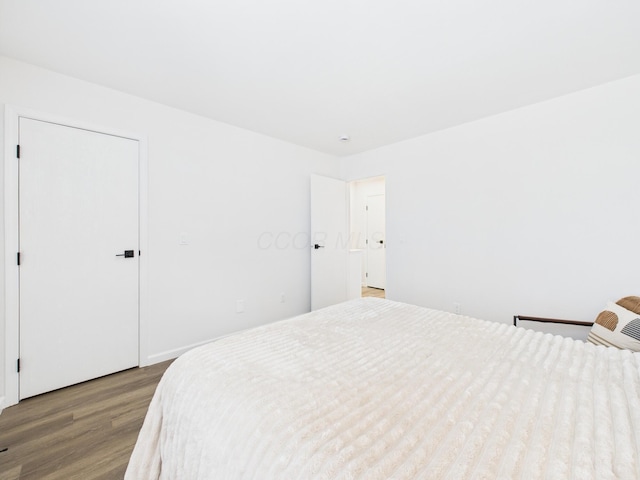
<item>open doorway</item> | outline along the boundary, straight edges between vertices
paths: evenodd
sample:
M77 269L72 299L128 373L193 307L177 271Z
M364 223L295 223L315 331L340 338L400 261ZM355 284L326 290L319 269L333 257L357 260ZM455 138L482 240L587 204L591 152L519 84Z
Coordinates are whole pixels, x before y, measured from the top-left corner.
M350 216L351 248L363 251L361 275L362 296L371 296L385 299L386 279L386 223L385 178L382 176L350 182Z

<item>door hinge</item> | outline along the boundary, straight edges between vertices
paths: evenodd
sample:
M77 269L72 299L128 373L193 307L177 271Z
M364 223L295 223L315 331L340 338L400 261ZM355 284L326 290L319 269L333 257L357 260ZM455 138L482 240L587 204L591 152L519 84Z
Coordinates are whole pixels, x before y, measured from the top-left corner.
M17 264L19 267L21 263L20 259L21 260L20 256L20 252L17 252Z
M368 239L366 239L366 243L368 246Z
M16 155L19 160L20 157L20 145L17 145L16 151Z
M368 278L368 272L365 274L366 278Z
M20 360L18 357L16 364L17 371L19 374L20 370Z
M141 252L139 249L138 255L141 256Z
M367 206L366 206L366 207L367 212L369 207Z

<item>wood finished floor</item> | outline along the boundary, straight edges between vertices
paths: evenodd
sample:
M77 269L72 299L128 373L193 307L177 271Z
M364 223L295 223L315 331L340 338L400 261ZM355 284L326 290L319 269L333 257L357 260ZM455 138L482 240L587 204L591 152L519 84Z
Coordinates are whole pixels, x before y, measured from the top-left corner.
M362 290L362 297L368 297L385 298L385 290L371 287L363 287Z
M168 361L148 367L132 369L24 400L17 405L5 409L0 415L0 450L8 446L8 451L0 452L0 480L122 480L126 467L151 398L162 375L172 361Z

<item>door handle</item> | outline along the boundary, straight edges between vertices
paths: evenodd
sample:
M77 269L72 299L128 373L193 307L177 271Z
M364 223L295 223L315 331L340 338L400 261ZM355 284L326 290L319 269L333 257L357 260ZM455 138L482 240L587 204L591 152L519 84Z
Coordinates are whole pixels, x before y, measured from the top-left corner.
M385 242L383 240L379 240L379 243L382 244Z
M116 254L116 256L122 256L120 257L130 258L134 257L134 250L125 250L124 253L120 254Z
M324 246L318 244L314 244L314 249L325 248Z

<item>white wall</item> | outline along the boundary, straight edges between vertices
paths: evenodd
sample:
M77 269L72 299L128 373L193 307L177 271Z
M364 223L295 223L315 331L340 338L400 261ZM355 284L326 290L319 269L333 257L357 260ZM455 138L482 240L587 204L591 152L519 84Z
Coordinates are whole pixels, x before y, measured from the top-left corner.
M0 262L0 414L5 404L5 348L6 344L5 323L5 307L6 303L5 294L5 277L4 254L5 250L4 207L4 162L0 168ZM4 134L4 106L0 104L0 152L4 151L4 144L3 140ZM2 71L0 68L0 85L2 81ZM2 153L0 153L0 158L3 158Z
M385 174L387 210L387 298L453 311L453 302L460 302L463 314L510 323L514 314L592 320L608 300L632 294L640 295L639 214L640 204L640 75L343 159L343 176L347 181Z
M463 313L509 323L514 313L592 319L608 299L640 293L637 252L640 226L636 219L640 203L637 184L640 170L640 75L341 160L187 113L0 57L0 104L8 104L147 135L149 151L149 267L150 318L148 348L152 361L164 359L190 345L244 328L309 310L309 252L305 249L272 247L257 242L279 232L309 234L309 176L312 172L336 177L341 163L343 179L352 180L385 175L387 204L387 297L452 311L454 301L461 304ZM191 245L179 246L179 233L188 232ZM246 300L246 313L234 313L238 299ZM4 392L4 368L0 368L0 399ZM0 364L4 361L4 338L0 339ZM0 309L0 332L4 332L4 309ZM0 275L0 296L4 296L4 275ZM0 248L4 238L4 226L0 230ZM286 293L286 303L280 303L280 293Z
M149 264L149 330L146 342L151 362L174 356L186 347L241 329L306 312L310 309L309 250L281 242L277 248L269 242L270 233L309 234L309 177L312 172L338 177L340 164L336 158L267 137L5 58L0 57L0 104L32 109L93 124L147 135L149 166L149 244L147 253ZM4 311L0 315L0 362L4 362ZM242 314L235 313L236 300L244 300L246 311ZM189 233L190 245L179 246L181 232ZM4 368L0 368L0 399L4 392ZM286 303L280 303L281 293L285 293ZM0 243L5 237L3 227L0 231ZM0 295L4 295L4 285L0 282Z

